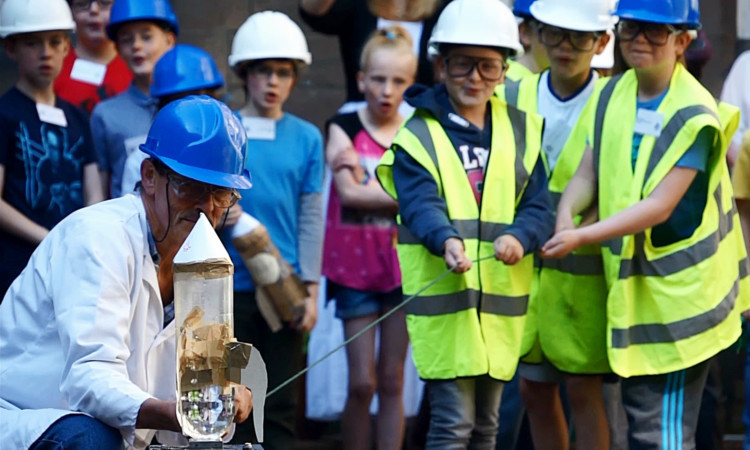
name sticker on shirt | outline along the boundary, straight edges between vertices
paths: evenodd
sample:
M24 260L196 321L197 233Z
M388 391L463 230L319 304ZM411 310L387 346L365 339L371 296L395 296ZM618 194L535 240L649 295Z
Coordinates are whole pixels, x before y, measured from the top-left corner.
M62 109L52 106L40 103L36 103L37 110L40 121L63 127L67 127L68 123L64 112Z
M243 117L242 122L247 134L247 139L270 140L274 140L276 136L276 121L273 119L258 117Z
M107 69L106 65L78 58L74 63L71 71L70 78L79 81L97 86L100 86L103 82Z
M664 115L659 112L646 109L639 109L637 110L636 121L634 127L634 132L643 135L650 135L656 137L660 136L664 120Z

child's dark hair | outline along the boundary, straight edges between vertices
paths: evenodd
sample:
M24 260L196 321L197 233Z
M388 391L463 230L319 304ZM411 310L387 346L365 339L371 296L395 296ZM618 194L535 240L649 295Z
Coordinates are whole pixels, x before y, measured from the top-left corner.
M373 32L363 48L360 58L360 70L365 71L372 53L376 50L381 48L398 49L409 53L413 55L413 41L409 33L402 27L398 25L393 25Z

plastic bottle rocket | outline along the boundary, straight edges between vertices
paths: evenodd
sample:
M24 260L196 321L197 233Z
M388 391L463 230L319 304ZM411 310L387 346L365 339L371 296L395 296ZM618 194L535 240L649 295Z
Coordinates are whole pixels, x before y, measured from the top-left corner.
M234 337L233 314L233 276L234 268L230 258L207 218L202 213L199 219L174 258L174 294L177 359L177 415L183 434L195 440L206 441L221 441L221 437L229 430L234 418L234 383L241 383L241 371L248 364L252 345L238 342Z

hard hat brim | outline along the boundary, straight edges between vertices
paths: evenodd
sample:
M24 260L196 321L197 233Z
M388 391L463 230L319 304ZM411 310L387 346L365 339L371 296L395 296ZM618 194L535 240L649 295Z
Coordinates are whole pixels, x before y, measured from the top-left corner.
M599 17L598 20L592 20L591 13L585 14L572 8L559 7L558 5L551 5L544 7L540 7L540 3L536 2L531 5L530 9L533 16L540 23L565 29L584 32L592 32L605 31L613 28L617 21L616 17L609 15Z
M252 186L252 179L249 171L245 168L242 174L230 174L196 167L183 164L173 159L157 155L149 148L144 143L139 146L141 151L163 163L173 171L182 176L202 183L226 188L241 189L250 189Z

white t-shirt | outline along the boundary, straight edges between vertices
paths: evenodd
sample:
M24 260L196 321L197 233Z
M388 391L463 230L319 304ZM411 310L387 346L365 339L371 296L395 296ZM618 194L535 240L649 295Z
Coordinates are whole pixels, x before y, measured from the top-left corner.
M541 75L538 87L538 113L544 118L545 122L542 143L542 148L546 155L550 170L553 170L562 150L580 115L588 99L593 92L595 83L599 76L594 70L586 85L573 96L564 100L560 99L551 89L549 78L549 69Z

